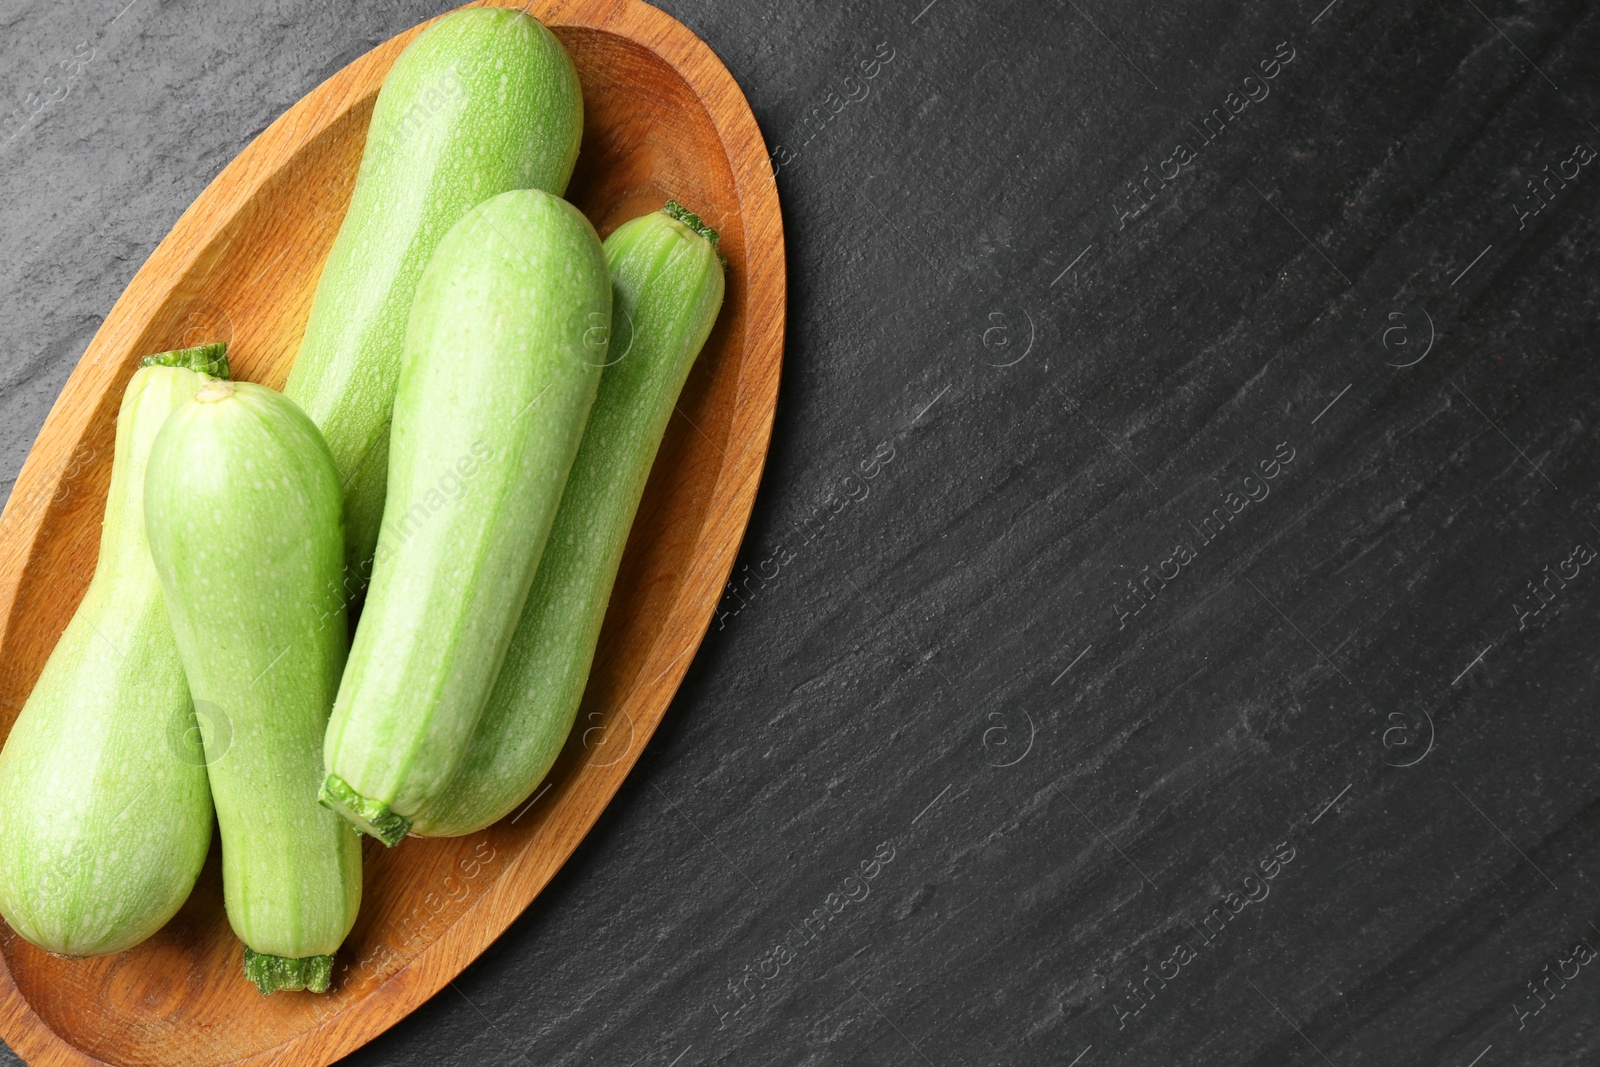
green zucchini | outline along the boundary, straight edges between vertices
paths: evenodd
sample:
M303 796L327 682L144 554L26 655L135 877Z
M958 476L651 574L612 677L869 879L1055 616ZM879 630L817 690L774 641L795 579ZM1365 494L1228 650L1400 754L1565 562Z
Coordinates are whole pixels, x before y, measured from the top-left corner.
M343 484L348 562L353 585L366 582L385 498L390 413L397 385L405 331L417 282L443 235L472 207L508 189L537 188L560 195L571 177L582 134L582 101L575 70L561 44L535 18L509 9L471 8L444 15L411 42L388 73L375 106L352 198L319 280L306 329L284 392L312 418L328 442Z
M355 920L361 892L360 838L317 802L321 741L346 655L346 617L340 591L343 549L338 478L329 451L309 419L278 392L250 383L211 382L171 415L154 443L146 479L145 512L150 544L191 691L228 727L206 736L207 769L222 839L224 896L229 923L246 946L246 974L266 994L280 988L326 990L333 955Z
M103 955L132 947L163 926L189 895L210 845L212 805L190 696L145 534L143 492L150 447L169 412L190 399L209 373L226 376L225 345L214 345L151 357L132 377L121 402L99 557L93 578L0 751L0 912L14 931L48 952L72 956Z
M717 235L674 202L663 210L623 224L603 242L613 286L616 336L535 580L505 662L466 755L442 795L415 818L412 831L422 836L456 836L474 832L499 820L524 801L548 772L570 731L580 703L622 554L659 445L685 380L716 319L724 294L724 272L716 249Z
M442 790L465 753L525 603L605 362L612 294L601 244L587 220L567 202L536 189L503 193L470 211L443 240L418 287L394 409L387 498L370 589L326 737L323 801L391 846L405 834L411 817Z

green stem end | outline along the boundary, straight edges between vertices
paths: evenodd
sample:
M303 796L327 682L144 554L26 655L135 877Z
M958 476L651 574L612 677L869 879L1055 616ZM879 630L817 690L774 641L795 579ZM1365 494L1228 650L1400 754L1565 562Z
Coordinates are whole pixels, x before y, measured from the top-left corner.
M159 366L184 368L219 379L229 379L231 374L229 362L226 355L228 346L226 342L218 342L146 356L140 362L141 367Z
M662 207L662 212L692 230L711 244L724 268L728 265L727 257L722 254L719 246L720 236L715 229L704 223L701 217L691 212L676 200L670 200Z
M256 985L262 994L266 995L285 990L303 990L318 993L326 992L331 982L333 959L332 955L320 955L301 958L289 958L257 952L246 945L244 957L244 976Z
M411 824L410 820L391 810L387 804L362 796L336 775L328 774L319 791L319 803L340 814L359 831L374 837L391 847L399 843L409 831Z

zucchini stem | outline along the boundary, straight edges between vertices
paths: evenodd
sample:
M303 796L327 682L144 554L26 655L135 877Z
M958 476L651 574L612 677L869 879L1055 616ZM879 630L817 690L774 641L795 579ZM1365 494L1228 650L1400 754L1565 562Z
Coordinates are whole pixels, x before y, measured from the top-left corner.
M727 257L719 249L720 236L716 230L708 225L696 214L691 212L676 200L669 200L661 210L670 217L684 225L709 242L717 253L720 262L725 269L728 265Z
M225 380L230 378L230 366L226 355L228 346L226 342L218 342L150 355L142 358L140 362L141 367L159 366L184 368L216 378Z
M391 847L399 843L410 830L411 821L395 812L385 803L362 796L337 775L329 773L319 791L319 803L343 816L359 831L374 837Z
M299 958L289 958L257 952L246 945L244 957L244 972L247 979L255 983L261 993L266 995L285 990L303 990L319 993L327 991L331 982L333 955L321 955Z

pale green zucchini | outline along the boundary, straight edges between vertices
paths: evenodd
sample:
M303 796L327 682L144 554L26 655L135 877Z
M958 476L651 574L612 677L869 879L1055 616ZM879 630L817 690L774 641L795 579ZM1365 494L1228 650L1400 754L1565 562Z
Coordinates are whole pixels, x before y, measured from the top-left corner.
M570 731L581 700L618 567L649 473L682 386L717 317L726 287L714 232L674 202L661 211L623 224L603 242L614 290L612 350L535 579L505 662L466 755L444 792L414 819L412 831L423 836L459 836L497 822L525 800L548 772Z
M441 792L465 753L525 603L605 362L612 296L603 251L590 223L569 203L535 189L505 192L469 212L440 245L418 288L394 410L387 498L371 586L326 738L323 801L390 846L405 834L411 817Z
M153 446L146 482L145 510L149 539L191 691L224 725L205 738L209 778L222 839L224 896L229 923L246 946L246 975L266 993L280 988L326 990L333 955L355 920L361 892L360 840L343 821L317 803L322 737L346 655L346 618L340 592L343 546L338 478L326 446L310 420L278 392L250 383L211 382L171 415Z
M582 101L574 67L561 45L535 18L509 9L475 8L445 14L410 43L388 73L376 102L352 198L321 275L303 339L284 391L316 422L331 449L344 488L347 558L353 584L365 581L377 538L385 494L390 413L398 380L404 337L416 285L441 238L472 207L508 189L537 188L560 195L570 179L582 135Z
M93 578L0 751L0 912L15 932L48 952L75 957L126 950L156 932L189 896L210 844L212 805L190 696L145 534L143 492L150 447L170 412L189 399L206 379L196 368L226 376L225 345L215 345L152 357L132 377L121 402L99 557Z

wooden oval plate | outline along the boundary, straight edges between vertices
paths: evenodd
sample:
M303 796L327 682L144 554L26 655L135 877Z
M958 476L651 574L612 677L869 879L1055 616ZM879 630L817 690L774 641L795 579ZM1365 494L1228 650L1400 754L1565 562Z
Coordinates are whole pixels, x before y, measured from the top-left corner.
M325 1065L369 1040L435 993L483 951L532 902L591 827L660 721L711 620L747 523L770 436L781 359L785 311L784 245L775 185L761 135L740 89L709 48L679 22L638 0L537 0L525 6L555 32L575 60L585 97L585 139L568 196L602 233L675 197L719 229L729 264L728 295L716 328L690 377L656 463L621 569L574 736L551 775L526 807L485 832L449 840L409 839L391 851L368 839L362 913L339 955L333 993L260 995L242 976L242 948L223 915L217 842L190 901L160 933L129 953L89 960L55 959L0 928L0 1036L31 1065ZM118 300L59 396L15 484L0 526L0 722L8 730L84 591L94 568L121 394L141 355L208 340L229 340L236 376L281 387L298 345L321 266L347 205L372 108L384 74L420 26L360 57L290 109L237 157L180 218Z

